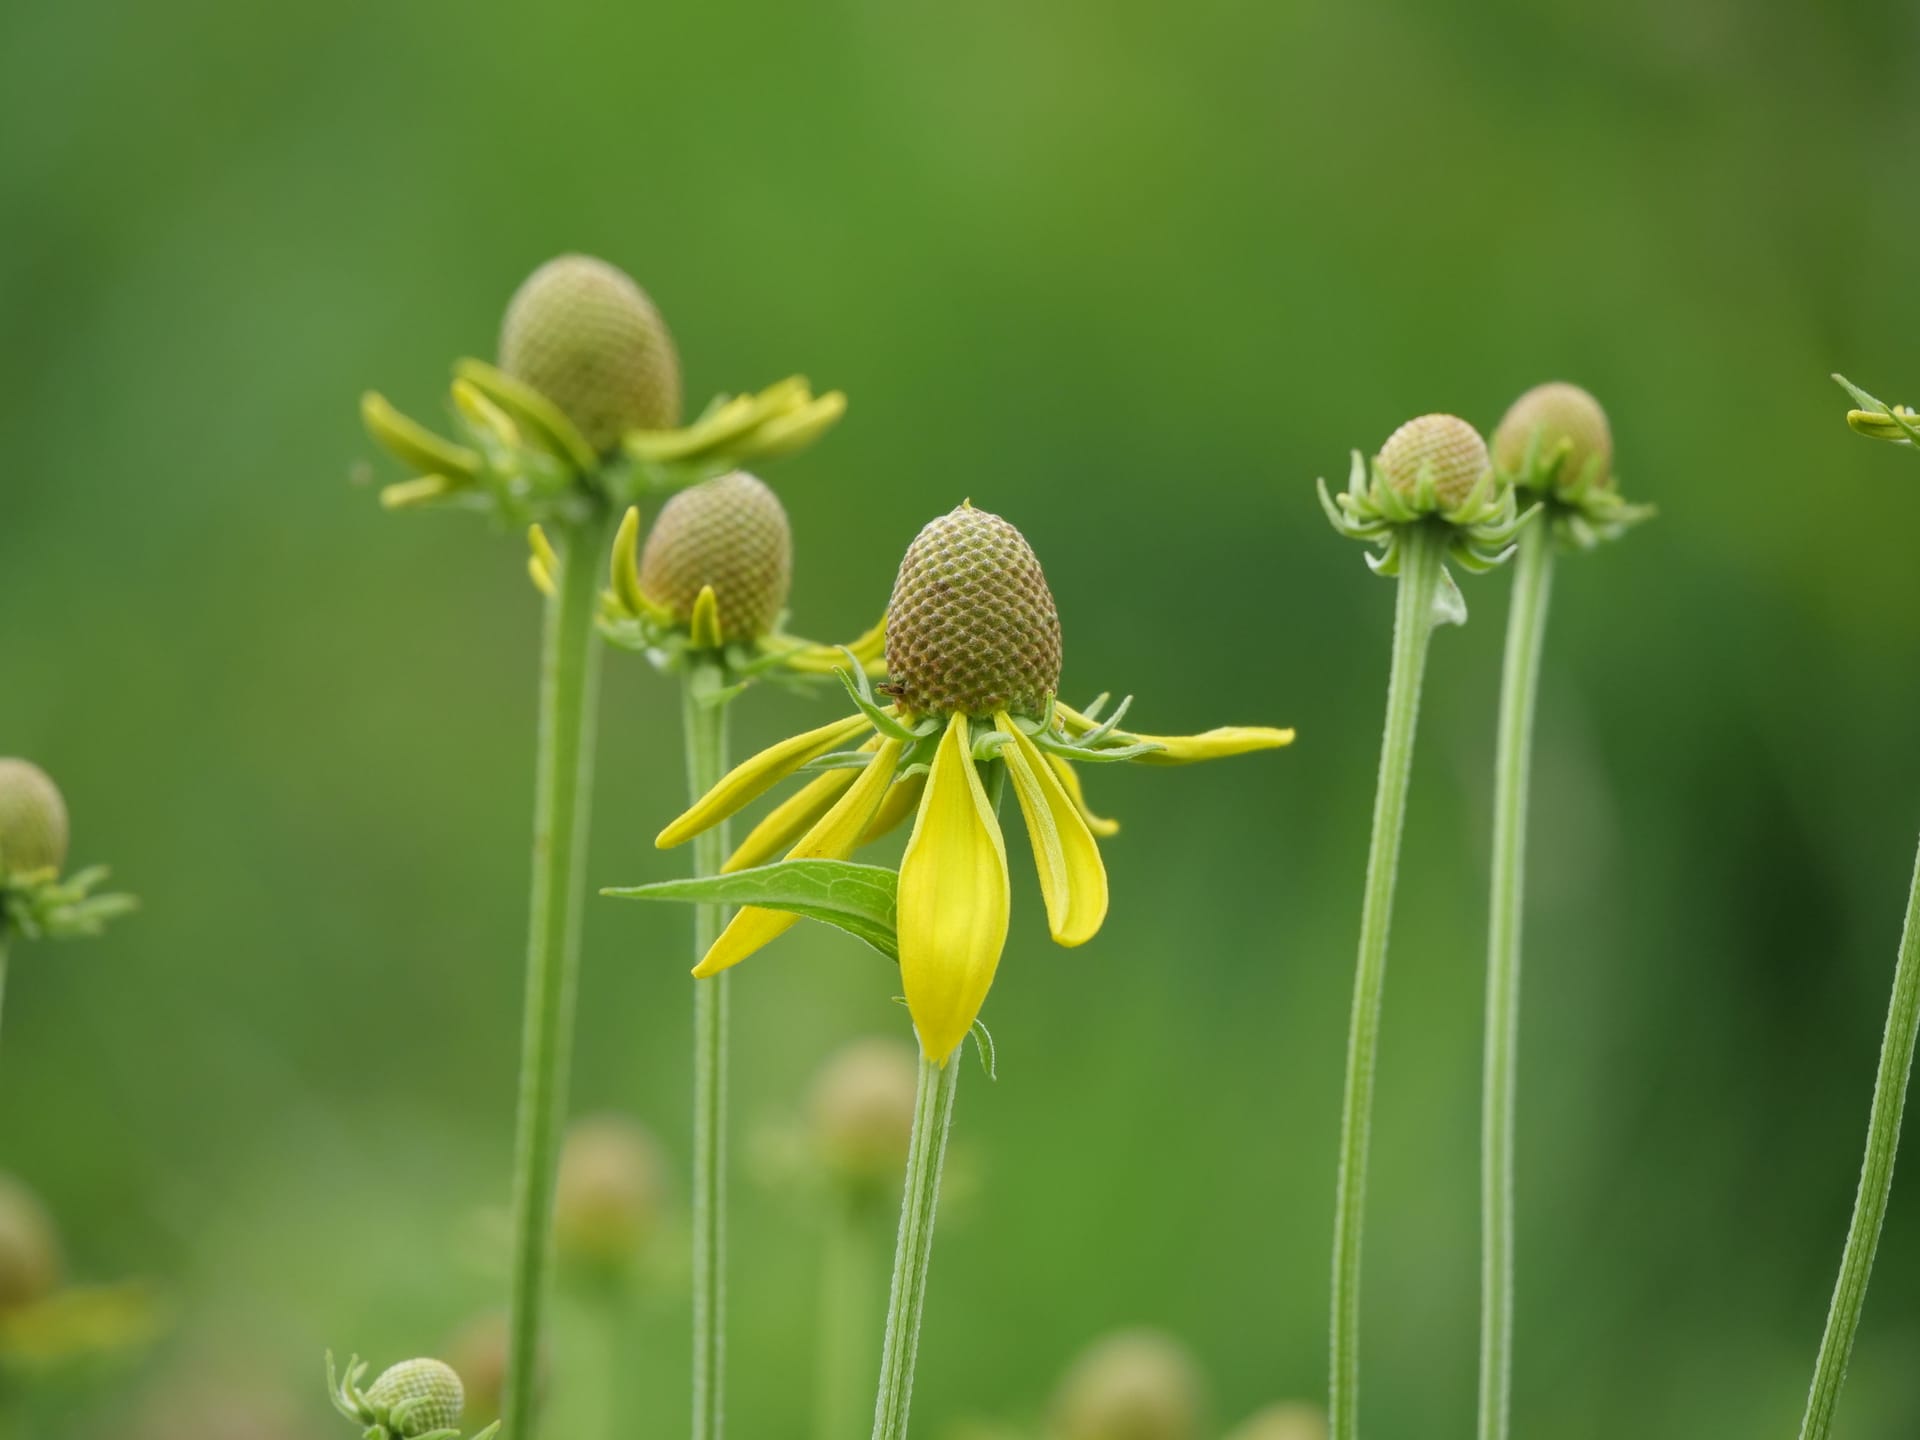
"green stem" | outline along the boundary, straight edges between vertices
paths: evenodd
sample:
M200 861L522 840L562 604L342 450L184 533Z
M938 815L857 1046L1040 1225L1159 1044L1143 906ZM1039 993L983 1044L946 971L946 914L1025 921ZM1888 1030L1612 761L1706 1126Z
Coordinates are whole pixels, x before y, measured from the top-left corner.
M0 1015L3 1013L8 967L8 942L4 929L0 927Z
M1330 1407L1333 1440L1355 1440L1357 1433L1361 1246L1371 1112L1391 912L1424 669L1444 572L1445 534L1435 526L1421 523L1403 531L1387 709L1366 879L1349 1040L1338 1175L1334 1247Z
M942 1067L922 1054L885 1333L872 1440L905 1440L943 1164L962 1055L957 1048Z
M536 1367L551 1261L551 1221L558 1149L565 1116L578 962L578 941L594 744L599 648L596 631L598 558L609 536L603 518L555 529L561 561L555 594L547 601L541 666L529 944L515 1158L508 1367L503 1409L505 1434L515 1440L532 1440Z
M1852 1218L1800 1434L1802 1440L1824 1440L1829 1433L1860 1320L1874 1258L1889 1199L1906 1094L1920 1023L1920 867L1917 863L1897 965L1870 1114L1867 1144Z
M816 1361L816 1440L845 1440L856 1434L873 1333L877 1328L874 1304L879 1268L873 1212L867 1195L837 1188L831 1199L822 1256Z
M726 1176L729 974L694 981L694 1098L692 1416L692 1440L721 1440L724 1424ZM696 801L715 785L727 770L726 675L718 661L690 658L682 693L687 778L690 797ZM718 875L729 850L728 828L723 822L695 837L693 862L696 876ZM700 905L694 916L694 949L697 962L719 936L725 917L722 906Z
M1523 528L1518 541L1505 651L1496 763L1482 1120L1482 1296L1479 1413L1479 1440L1506 1440L1509 1433L1513 1321L1515 1135L1525 847L1532 734L1553 567L1552 528L1538 521Z

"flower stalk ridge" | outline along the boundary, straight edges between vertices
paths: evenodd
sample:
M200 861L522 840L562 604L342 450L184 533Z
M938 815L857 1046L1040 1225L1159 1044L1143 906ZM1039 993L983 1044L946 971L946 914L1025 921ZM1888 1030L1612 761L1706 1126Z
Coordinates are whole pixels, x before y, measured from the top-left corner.
M1056 700L1063 652L1057 610L1036 556L1018 529L997 515L965 505L927 524L909 547L896 579L885 630L887 682L873 686L856 660L839 672L857 713L781 742L735 768L658 836L661 848L679 845L735 814L784 779L806 771L812 778L753 828L724 864L729 874L780 861L839 860L912 819L912 828L898 872L895 929L905 999L924 1053L935 1066L944 1066L973 1026L995 977L1010 923L1008 860L996 797L1009 782L1031 844L1052 938L1064 947L1081 945L1097 934L1108 910L1108 885L1096 838L1118 828L1087 808L1075 766L1116 762L1178 764L1284 746L1292 731L1235 726L1186 737L1159 737L1122 729L1129 702L1107 709L1104 697L1081 712ZM717 975L790 929L799 913L750 904L739 911L699 962L695 975Z
M1494 433L1490 456L1502 483L1540 507L1540 522L1524 527L1517 536L1496 745L1494 823L1486 995L1482 1122L1482 1286L1478 1433L1481 1440L1508 1440L1513 1342L1516 1132L1521 951L1528 786L1538 683L1556 550L1589 548L1618 535L1653 512L1622 500L1613 475L1613 441L1606 413L1586 390L1561 381L1530 389L1511 406Z
M1365 882L1348 1047L1336 1197L1331 1324L1330 1422L1334 1440L1356 1440L1358 1433L1360 1279L1371 1116L1391 917L1420 700L1430 638L1437 625L1465 623L1466 608L1445 567L1449 558L1471 573L1485 571L1509 558L1515 538L1536 512L1517 513L1513 489L1494 472L1485 443L1471 425L1451 415L1425 415L1394 431L1370 465L1355 452L1349 489L1334 498L1320 482L1321 505L1337 532L1380 548L1365 557L1375 573L1398 577L1386 714Z

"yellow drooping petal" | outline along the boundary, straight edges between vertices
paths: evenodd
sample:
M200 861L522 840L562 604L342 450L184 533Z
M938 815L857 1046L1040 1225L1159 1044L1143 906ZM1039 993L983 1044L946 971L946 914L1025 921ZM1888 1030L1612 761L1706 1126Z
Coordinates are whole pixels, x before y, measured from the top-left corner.
M926 774L920 773L897 781L890 789L858 843L863 846L873 843L889 834L917 810L925 788Z
M834 751L872 725L864 715L854 715L784 740L740 764L689 809L665 828L656 839L657 848L673 848L741 810L761 794L814 759Z
M772 811L746 836L721 868L723 874L768 863L816 823L849 788L861 772L851 767L828 771L818 776ZM859 748L868 753L877 750L880 740L876 735ZM867 837L863 835L859 843L865 844Z
M1047 754L1046 759L1090 830L1098 838L1109 838L1119 833L1121 827L1118 821L1095 814L1087 804L1079 775L1069 762L1057 755Z
M1162 747L1136 757L1136 762L1149 765L1181 765L1283 747L1293 742L1294 730L1264 727L1229 726L1220 727L1198 735L1172 737L1130 733L1134 740Z
M1118 729L1113 733L1123 741L1150 744L1161 748L1135 757L1137 763L1157 765L1180 765L1286 746L1295 739L1295 730L1266 727L1226 726L1192 736L1159 736ZM1056 702L1056 713L1062 718L1069 733L1082 734L1097 728L1097 723L1070 707Z
M1053 939L1064 947L1083 944L1099 931L1108 909L1108 883L1098 846L1078 809L1037 746L1004 711L995 714L996 727L1013 738L1000 750L1028 829Z
M944 1065L967 1036L991 985L1005 943L1009 912L1009 885L1003 837L973 762L967 716L956 713L941 740L899 874L897 917L902 978L907 1003L926 1056Z
M902 751L902 742L889 738L880 741L872 759L843 794L787 853L787 859L842 859L853 850L893 779ZM696 978L706 978L740 962L793 926L799 917L792 913L751 906L741 908L692 972Z
M887 620L884 613L876 624L844 648L786 637L765 642L763 648L777 652L784 667L800 673L828 675L847 668L846 651L851 651L862 670L871 676L885 675L884 647Z

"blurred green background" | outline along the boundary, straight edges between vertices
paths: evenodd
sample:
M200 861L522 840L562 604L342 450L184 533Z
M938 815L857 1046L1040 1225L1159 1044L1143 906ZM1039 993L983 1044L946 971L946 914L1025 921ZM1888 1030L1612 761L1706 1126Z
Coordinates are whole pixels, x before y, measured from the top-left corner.
M817 449L771 469L797 532L796 626L845 638L871 622L916 527L966 496L1019 522L1046 563L1066 624L1068 693L1133 690L1143 728L1297 724L1294 751L1183 772L1102 771L1092 801L1115 815L1113 923L1084 951L1049 946L1023 869L1014 936L989 1007L1001 1077L964 1079L956 1128L972 1183L940 1236L917 1395L916 1434L1037 1414L1071 1354L1116 1324L1164 1326L1202 1356L1221 1428L1270 1399L1322 1392L1337 1103L1393 595L1325 525L1311 488L1415 412L1449 409L1487 426L1532 382L1576 379L1610 407L1625 487L1662 518L1561 573L1542 700L1524 1034L1517 1429L1544 1439L1789 1435L1798 1417L1849 1208L1920 803L1920 465L1847 432L1834 368L1891 399L1918 397L1920 20L1906 5L1232 3L582 5L24 1L0 17L0 752L36 757L66 788L80 862L109 859L146 909L98 942L17 953L0 1050L0 1161L47 1197L84 1278L152 1277L172 1297L172 1338L97 1399L56 1405L37 1436L199 1435L238 1396L285 1394L288 1436L347 1434L323 1404L320 1351L427 1352L502 1292L482 1212L505 1203L521 980L537 610L520 542L457 515L387 516L347 475L373 454L356 417L363 388L435 417L454 356L490 353L504 300L539 260L581 248L631 269L675 328L694 400L801 372L852 397L848 420ZM1367 1262L1365 1417L1378 1437L1470 1434L1476 1345L1478 1090L1490 758L1506 578L1468 582L1472 624L1437 637L1418 761L1386 1014ZM807 925L738 973L732 1424L748 1440L807 1433L819 1208L759 1155L835 1044L907 1028L884 969L843 936ZM686 1172L687 916L597 901L588 908L577 1105L637 1113ZM609 655L591 869L595 886L678 874L649 840L678 803L677 703L669 681ZM1853 1440L1920 1432L1920 1174L1897 1189L1842 1421ZM648 1403L624 1433L671 1435L683 1426L684 1302L670 1276L622 1333ZM742 749L837 710L768 688L736 707Z

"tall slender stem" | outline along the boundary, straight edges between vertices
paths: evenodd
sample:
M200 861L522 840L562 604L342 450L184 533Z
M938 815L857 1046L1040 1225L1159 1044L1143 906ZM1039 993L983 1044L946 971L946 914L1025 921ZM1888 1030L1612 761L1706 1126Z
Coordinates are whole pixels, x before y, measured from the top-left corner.
M730 975L725 973L694 981L694 1097L692 1417L692 1440L721 1440L724 1428L727 1081ZM688 787L691 799L701 798L726 773L726 674L717 660L690 659L683 689L683 716ZM694 842L694 867L696 876L718 875L729 849L728 828L724 823L702 833ZM694 943L696 960L717 940L725 917L722 906L701 904L694 913Z
M878 1327L877 1300L880 1261L874 1209L867 1194L835 1186L822 1251L816 1361L815 1440L847 1440L856 1433L868 1372L871 1339Z
M0 924L0 1015L3 1013L8 967L8 943L4 928Z
M1898 959L1870 1114L1867 1144L1852 1218L1800 1434L1803 1440L1825 1440L1830 1430L1863 1309L1871 1270L1889 1199L1907 1089L1920 1025L1920 866L1917 862Z
M1479 1440L1506 1440L1509 1434L1514 1292L1515 1135L1525 847L1532 735L1553 568L1552 527L1537 521L1525 527L1518 538L1504 662L1496 761L1482 1119L1482 1292L1479 1415Z
M903 1440L907 1433L910 1403L943 1165L962 1056L958 1049L941 1065L922 1054L885 1333L872 1440Z
M529 941L515 1158L508 1364L503 1412L507 1437L532 1440L537 1360L551 1264L551 1225L558 1147L565 1116L578 962L579 923L594 749L599 647L596 631L598 558L608 538L604 518L560 528L556 537L561 558L556 591L547 601L541 665Z
M1390 920L1423 676L1443 570L1445 535L1429 522L1403 531L1388 699L1365 888L1349 1041L1338 1174L1334 1247L1330 1405L1333 1440L1354 1440L1357 1435L1361 1245L1372 1103Z

